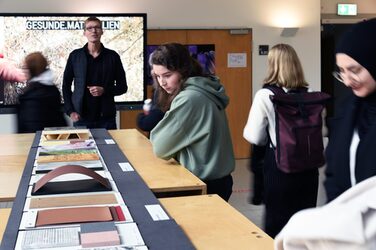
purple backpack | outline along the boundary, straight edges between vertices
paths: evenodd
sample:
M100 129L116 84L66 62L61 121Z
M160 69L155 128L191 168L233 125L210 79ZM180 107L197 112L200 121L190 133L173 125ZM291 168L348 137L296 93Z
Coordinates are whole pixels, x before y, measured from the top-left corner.
M323 166L325 163L323 142L322 129L322 113L326 102L331 98L328 94L321 92L307 92L307 88L300 88L287 93L281 88L275 85L267 84L263 86L275 93L269 97L273 103L275 111L276 127L276 143L273 147L278 168L284 172L291 173L300 172Z

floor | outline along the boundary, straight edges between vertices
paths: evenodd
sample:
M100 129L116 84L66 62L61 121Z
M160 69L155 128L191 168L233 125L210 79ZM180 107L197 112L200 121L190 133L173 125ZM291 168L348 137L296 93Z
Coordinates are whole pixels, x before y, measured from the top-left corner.
M249 199L252 195L252 187L251 182L253 177L249 169L250 159L241 159L236 161L236 165L235 170L232 175L234 180L233 192L230 198L229 203L240 212L255 224L263 230L263 222L262 224L264 206L260 205L256 206L249 203ZM326 198L322 183L324 179L324 167L320 169L320 175L319 180L320 180L317 205L320 206L325 204Z

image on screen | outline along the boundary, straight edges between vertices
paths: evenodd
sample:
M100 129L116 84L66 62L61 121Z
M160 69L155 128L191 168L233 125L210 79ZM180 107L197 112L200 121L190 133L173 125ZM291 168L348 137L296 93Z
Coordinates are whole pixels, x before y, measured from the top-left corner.
M56 86L61 90L64 69L70 52L85 45L87 40L83 33L83 29L84 21L90 16L97 16L102 22L103 33L101 41L105 47L114 50L120 55L125 72L128 86L128 91L124 95L114 97L117 104L131 104L142 102L145 98L145 73L144 69L145 65L146 27L146 14L27 14L7 14L0 14L0 52L6 60L10 61L19 67L22 67L23 60L27 54L38 51L42 52L47 58L50 64L50 68L54 73ZM0 105L4 106L17 104L18 100L18 96L26 85L26 83L17 83L3 82L0 86Z

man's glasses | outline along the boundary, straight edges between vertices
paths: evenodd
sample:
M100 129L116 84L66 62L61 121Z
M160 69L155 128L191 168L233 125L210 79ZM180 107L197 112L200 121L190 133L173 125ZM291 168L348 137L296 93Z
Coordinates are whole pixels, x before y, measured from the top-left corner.
M339 82L344 83L345 79L351 80L356 82L360 82L361 80L359 74L360 73L355 73L350 71L347 73L346 74L342 72L334 71L332 73L333 77L339 81Z
M94 26L92 27L86 27L86 30L92 32L97 31L101 31L102 29L102 28L98 26Z

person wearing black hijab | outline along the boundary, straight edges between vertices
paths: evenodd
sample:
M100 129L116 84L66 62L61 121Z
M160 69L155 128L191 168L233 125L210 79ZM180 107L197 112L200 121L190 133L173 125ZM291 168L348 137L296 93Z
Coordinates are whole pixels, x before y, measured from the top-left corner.
M353 25L342 37L336 48L336 62L339 70L332 74L347 87L352 90L352 94L344 101L338 113L329 123L329 142L326 151L327 164L325 185L328 201L333 200L345 191L356 184L368 178L376 175L376 65L376 19L371 19Z

